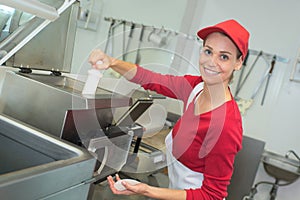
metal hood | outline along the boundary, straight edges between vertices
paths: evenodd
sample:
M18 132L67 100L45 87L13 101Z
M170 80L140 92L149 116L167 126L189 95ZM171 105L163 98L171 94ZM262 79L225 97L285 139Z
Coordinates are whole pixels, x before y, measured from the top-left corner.
M0 65L12 66L13 67L46 70L64 72L69 72L71 67L72 51L74 43L76 28L76 22L78 11L78 6L74 6L76 1L77 0L0 0ZM8 11L3 8L8 8Z

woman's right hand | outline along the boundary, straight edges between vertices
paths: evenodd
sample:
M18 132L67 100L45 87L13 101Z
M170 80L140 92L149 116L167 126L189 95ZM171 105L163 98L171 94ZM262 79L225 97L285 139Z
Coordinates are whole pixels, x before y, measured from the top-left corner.
M96 69L103 70L107 69L111 66L115 59L111 57L106 54L101 50L100 49L96 49L92 51L89 57L89 62L92 66L92 67Z
M88 62L92 65L93 68L100 70L104 70L109 68L110 67L115 71L117 72L126 78L126 79L131 80L135 75L137 71L137 67L135 64L128 62L116 59L117 58L111 57L109 56L99 49L96 49L91 52Z

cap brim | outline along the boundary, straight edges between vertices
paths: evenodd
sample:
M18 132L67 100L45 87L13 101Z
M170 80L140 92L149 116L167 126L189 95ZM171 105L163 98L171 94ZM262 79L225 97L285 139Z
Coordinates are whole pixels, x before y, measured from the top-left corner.
M201 29L201 30L197 32L197 34L202 40L206 40L204 39L211 33L215 32L219 32L227 34L223 29L216 27L206 27L208 28Z

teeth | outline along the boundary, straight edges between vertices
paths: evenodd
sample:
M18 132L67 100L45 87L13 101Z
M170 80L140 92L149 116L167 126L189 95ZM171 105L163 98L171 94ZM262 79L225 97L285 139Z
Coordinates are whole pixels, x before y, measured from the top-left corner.
M221 72L214 71L209 69L205 67L204 68L205 72L212 75L216 75L220 73Z

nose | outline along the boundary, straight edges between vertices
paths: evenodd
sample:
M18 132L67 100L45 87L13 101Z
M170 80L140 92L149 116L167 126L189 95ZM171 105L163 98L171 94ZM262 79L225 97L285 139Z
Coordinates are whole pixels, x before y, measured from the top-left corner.
M214 67L212 66L218 66L218 59L217 55L211 55L209 56L204 56L203 60L202 58L202 63L208 66Z
M211 59L211 63L214 67L215 66L218 64L218 56L214 54L213 56L212 54L210 61Z

